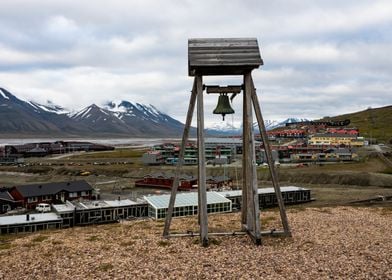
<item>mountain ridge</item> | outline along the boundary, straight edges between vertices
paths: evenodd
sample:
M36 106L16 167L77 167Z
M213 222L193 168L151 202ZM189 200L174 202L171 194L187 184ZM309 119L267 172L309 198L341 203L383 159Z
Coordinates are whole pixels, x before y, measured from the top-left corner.
M18 98L4 88L0 88L0 131L1 135L9 137L22 135L31 136L53 136L86 137L95 136L106 137L112 136L153 137L157 137L180 136L183 130L183 124L166 114L158 110L155 106L123 101L117 104L113 102L108 106L101 107L95 104L92 104L76 112L70 112L63 107L50 102L44 105L34 101L24 101Z

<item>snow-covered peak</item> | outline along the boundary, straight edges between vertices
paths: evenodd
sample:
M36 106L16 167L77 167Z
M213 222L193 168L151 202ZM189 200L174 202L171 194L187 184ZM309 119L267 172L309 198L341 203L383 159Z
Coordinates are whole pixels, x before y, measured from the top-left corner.
M74 119L79 118L84 118L88 117L88 116L90 112L93 108L98 107L94 104L91 105L85 108L80 111L70 114L69 116Z
M235 125L230 123L226 121L222 122L219 122L213 123L207 126L207 129L219 131L226 132L235 132L240 130L240 127L236 127Z
M32 101L27 102L34 107L34 108L42 110L46 112L60 114L68 114L70 111L65 108L62 107L53 103L53 102L48 100L46 104L45 105Z
M0 89L0 98L7 99L9 100L9 97L7 93L1 88Z
M150 104L148 105L143 104L139 103L134 103L127 101L123 101L116 102L118 101L112 101L106 102L103 106L103 108L112 112L115 112L120 118L122 113L126 115L139 116L144 116L145 118L160 119L165 119L167 115L161 112L154 106Z
M286 125L287 124L299 122L306 122L310 120L304 118L300 118L290 117L292 118L288 118L282 121L273 121L276 123L270 123L272 124L265 128L268 130L271 130L280 127L285 127Z

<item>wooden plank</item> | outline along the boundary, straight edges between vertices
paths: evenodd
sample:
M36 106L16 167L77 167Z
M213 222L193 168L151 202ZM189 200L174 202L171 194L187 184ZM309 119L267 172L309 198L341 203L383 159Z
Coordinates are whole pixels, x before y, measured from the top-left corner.
M244 235L248 233L245 231L234 231L232 232L222 232L212 233L208 233L208 236L227 236ZM200 236L200 232L190 232L188 233L177 233L171 234L168 236L169 238L176 237L193 237Z
M197 48L190 48L189 50L189 54L193 55L191 56L198 54L210 54L214 52L224 54L230 53L234 54L251 53L257 53L258 51L258 46L254 46L245 48L241 47L235 47L235 46L228 49L222 49L216 50L209 48L205 48L201 47Z
M201 40L197 40L189 39L188 42L189 47L220 47L225 48L223 47L238 46L245 46L243 47L249 46L253 46L258 45L257 40L258 39L251 39L253 38L248 39L236 38L238 39L232 38L234 39L217 39L211 38L209 39Z
M190 69L189 76L195 76L199 74L199 73L203 75L243 75L250 71L251 71L255 68L252 66L222 66L204 66L206 67L202 67L192 68Z
M204 132L204 116L203 91L202 76L196 76L197 105L197 121L198 133L197 137L198 149L198 178L199 198L199 203L198 210L200 214L200 234L201 244L204 246L208 246L208 226L207 205L206 182L206 166L205 155Z
M260 63L254 63L254 60L242 59L229 60L225 60L218 58L214 58L212 59L202 59L193 61L193 62L190 68L198 70L198 68L203 67L207 67L220 66L218 67L227 66L232 66L249 68L254 69L259 67Z
M252 61L254 59L255 63L259 63L259 58L260 58L257 54L253 53L235 53L229 52L227 53L215 52L213 53L202 53L192 54L192 57L191 62L198 61L196 60L201 60L218 59L223 61L226 60L230 61L235 60L242 60L246 59Z
M243 156L243 161L244 159L243 167L245 170L244 174L245 178L245 192L247 196L247 228L250 232L254 230L254 220L253 201L251 189L252 189L252 162L253 156L251 147L252 145L252 139L251 135L252 127L252 118L251 97L249 89L246 85L247 81L246 80L247 73L244 77L244 112L243 127L244 133Z
M245 229L247 227L248 219L248 198L247 194L248 194L247 190L248 182L247 169L247 165L246 158L248 158L248 151L247 147L249 143L249 136L247 132L249 128L248 127L248 122L246 122L247 116L247 98L246 94L243 94L243 137L242 135L243 140L242 163L242 196L241 215L241 219L242 229Z
M195 106L197 93L196 88L196 78L194 81L189 104L186 121L184 128L179 155L172 187L171 192L170 200L169 201L168 212L166 216L163 234L164 237L168 237L170 228L175 201L179 183L179 178L181 169L184 163L184 157L186 144L188 140L189 136L189 131L191 126L192 118Z
M211 93L240 93L242 90L242 86L206 86L206 90L208 94Z
M246 111L246 118L244 121L244 129L248 135L247 138L248 143L247 147L242 147L247 150L246 165L247 170L246 175L248 176L247 180L248 182L247 186L248 206L248 219L247 223L248 229L252 234L254 238L254 242L257 244L261 244L260 229L260 225L259 204L257 184L256 161L255 147L254 143L253 128L252 105L252 89L251 76L250 72L244 75L244 96L246 96L244 103L245 104L244 108Z
M275 167L272 156L272 151L270 146L263 119L261 112L260 105L257 97L256 90L254 86L253 80L251 78L252 90L252 99L255 112L260 132L263 142L272 181L279 207L282 225L287 236L291 236L291 232L289 226L284 203L279 184L278 176Z

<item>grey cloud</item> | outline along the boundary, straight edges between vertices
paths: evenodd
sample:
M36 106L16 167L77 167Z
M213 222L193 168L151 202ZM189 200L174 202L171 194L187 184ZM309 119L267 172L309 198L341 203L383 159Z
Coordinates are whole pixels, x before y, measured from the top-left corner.
M254 70L254 78L261 100L266 119L283 118L291 116L314 118L348 111L391 104L390 83L392 59L388 54L391 47L392 4L388 1L282 1L179 1L110 1L98 0L93 2L67 1L26 1L21 0L0 2L0 85L15 91L21 97L43 101L49 99L75 109L94 103L124 99L153 105L184 122L192 79L187 76L187 37L258 37L265 65L259 70ZM210 77L205 82L226 84L241 83L241 79ZM206 112L210 112L216 104L214 99L206 97ZM241 111L239 98L234 105L239 116ZM208 123L216 119L209 114Z

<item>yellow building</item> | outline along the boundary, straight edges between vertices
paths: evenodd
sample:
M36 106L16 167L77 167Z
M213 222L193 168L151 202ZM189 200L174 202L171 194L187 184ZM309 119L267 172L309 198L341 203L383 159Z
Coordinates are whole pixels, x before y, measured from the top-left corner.
M339 134L314 134L316 135L311 135L308 141L309 146L310 145L333 145L338 146L342 145L349 146L361 147L364 145L364 141L363 137L358 137L353 135Z

